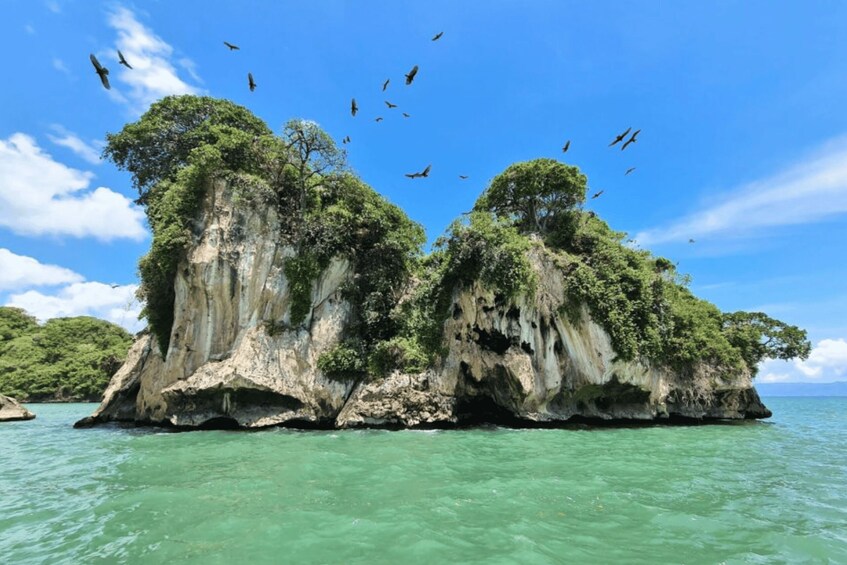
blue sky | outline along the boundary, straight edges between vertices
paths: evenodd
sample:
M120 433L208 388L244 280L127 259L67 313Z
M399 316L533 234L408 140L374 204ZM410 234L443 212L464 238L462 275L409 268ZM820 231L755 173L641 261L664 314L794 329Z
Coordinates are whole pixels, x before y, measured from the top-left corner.
M136 262L149 246L149 234L127 175L97 158L106 132L117 131L165 94L193 92L223 97L247 106L277 131L291 117L314 119L339 140L349 134L348 159L357 174L425 226L431 242L458 214L469 209L488 181L511 163L543 156L560 158L583 169L593 190L605 193L588 204L615 228L633 234L641 245L675 261L693 277L692 290L726 310L760 310L807 329L816 349L806 363L766 363L760 380L835 380L847 376L847 111L846 3L753 1L691 2L436 1L424 2L107 2L6 0L0 28L0 50L7 83L0 94L0 302L23 306L41 317L92 313L136 329ZM638 142L624 152L606 145L629 126L642 129ZM111 70L112 91L104 91L87 57L92 52ZM411 181L402 176L432 163L430 178ZM416 63L421 69L412 87L403 85L403 75ZM118 47L136 69L129 71L116 64ZM356 97L361 111L355 119L349 115L350 97ZM259 88L248 91L246 72L253 72ZM229 53L222 41L238 44L242 50ZM572 148L563 156L561 146L570 138ZM400 106L389 111L385 99Z

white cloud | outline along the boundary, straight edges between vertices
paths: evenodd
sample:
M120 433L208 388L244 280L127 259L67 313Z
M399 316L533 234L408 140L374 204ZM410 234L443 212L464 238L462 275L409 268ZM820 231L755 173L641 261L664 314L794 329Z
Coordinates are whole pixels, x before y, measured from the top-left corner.
M58 1L56 0L47 0L45 3L46 7L52 12L57 14L62 12L61 11L61 7Z
M127 97L133 105L135 111L141 113L153 102L167 95L197 93L198 89L181 79L170 59L173 54L173 48L149 29L139 22L131 11L125 8L118 8L108 16L108 24L117 31L116 48L121 51L133 69L127 69L121 65L118 79L130 87ZM193 62L182 57L178 63L196 79Z
M767 383L780 382L788 382L797 381L797 379L792 377L791 373L783 373L769 372L764 374L760 373L756 378L757 382Z
M53 68L67 75L71 74L69 69L67 68L62 59L57 57L52 58L52 64Z
M0 227L6 227L17 233L27 235L69 235L77 237L92 236L102 240L125 238L139 240L146 236L142 211L127 198L105 187L88 190L93 173L76 170L53 160L51 156L40 149L32 137L16 132L6 140L0 139Z
M812 350L808 359L804 361L796 361L794 366L807 377L814 378L835 376L840 377L847 374L847 341L842 338L837 339L824 339L818 342Z
M56 285L70 283L80 282L84 280L82 276L68 269L53 265L43 264L33 258L15 254L8 249L0 248L0 291L16 290L34 286Z
M47 134L47 136L54 144L68 148L73 152L91 164L101 164L100 151L91 143L87 143L81 139L75 134L67 130L59 125L55 124L51 127L58 135Z
M24 29L28 34L32 35L36 34L36 31L34 27L30 24L25 24Z
M719 203L707 207L667 226L646 230L636 235L635 239L642 245L646 245L670 242L686 242L690 238L726 238L750 236L760 233L766 228L817 222L847 212L847 138L841 138L827 144L811 157L793 167L767 178L759 180L733 190Z
M112 285L96 282L77 282L64 287L54 294L47 294L33 290L10 296L6 305L22 308L42 321L52 318L86 315L108 320L124 327L134 333L143 328L145 324L137 318L142 307L135 298L136 284L112 287Z

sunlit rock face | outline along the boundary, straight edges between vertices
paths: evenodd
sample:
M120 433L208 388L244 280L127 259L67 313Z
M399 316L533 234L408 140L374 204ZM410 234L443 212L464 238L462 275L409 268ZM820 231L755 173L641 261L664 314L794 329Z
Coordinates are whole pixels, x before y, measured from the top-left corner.
M770 413L761 403L748 373L724 373L702 364L689 374L679 375L645 361L619 361L606 332L591 320L585 307L577 324L559 313L564 293L564 275L542 251L534 251L531 259L539 281L535 296L498 303L494 294L478 286L455 293L451 316L444 325L444 336L449 352L439 367L421 375L394 374L385 380L358 386L336 420L339 426L375 425L412 426L485 421L513 424L551 423L585 419L597 420L672 421L686 419L737 419L769 417Z
M164 359L150 334L142 335L134 344L123 367L115 375L98 410L78 425L117 421L169 425L181 428L227 427L256 428L277 425L305 427L385 426L390 427L447 426L478 421L522 425L563 423L574 419L656 421L762 418L770 415L752 387L750 375L702 365L685 374L675 374L646 360L619 361L606 334L584 307L577 322L561 314L565 274L541 247L533 250L530 258L539 280L535 294L504 301L479 285L455 291L443 334L446 354L423 374L397 374L350 383L329 379L318 367L318 357L341 341L355 316L353 306L343 298L341 288L355 279L348 260L334 259L311 289L311 309L303 322L295 326L290 320L291 292L282 265L296 250L279 242L280 219L274 208L238 207L226 182L216 180L208 190L194 232L194 241L177 273L175 312L169 349Z
M15 399L4 395L0 395L0 422L10 421L31 420L37 416L25 408Z

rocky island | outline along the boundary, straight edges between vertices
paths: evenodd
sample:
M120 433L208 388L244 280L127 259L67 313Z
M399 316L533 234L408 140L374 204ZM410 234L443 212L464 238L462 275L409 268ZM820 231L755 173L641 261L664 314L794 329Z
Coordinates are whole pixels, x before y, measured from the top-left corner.
M29 420L33 419L37 416L25 408L15 399L4 395L0 395L0 422L8 421Z
M313 122L290 121L280 137L244 108L213 98L182 96L157 101L140 120L109 136L105 155L132 174L153 231L152 249L140 262L141 290L148 325L111 381L101 406L78 426L114 421L188 428L333 427L439 427L480 422L545 426L575 421L691 421L770 417L751 382L762 359L801 357L809 353L805 332L760 313L726 313L692 295L671 261L634 248L593 213L582 210L588 181L578 168L547 158L511 165L488 185L471 212L454 222L426 256L424 230L349 171L334 141Z

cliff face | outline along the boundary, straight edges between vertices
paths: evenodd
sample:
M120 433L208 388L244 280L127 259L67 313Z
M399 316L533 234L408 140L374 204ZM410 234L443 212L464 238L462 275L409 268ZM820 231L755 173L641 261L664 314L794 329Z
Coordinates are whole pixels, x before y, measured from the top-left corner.
M533 296L498 302L494 294L478 284L453 292L450 315L443 325L446 354L421 374L394 373L384 378L346 382L328 378L318 367L318 356L339 344L354 320L354 308L342 295L342 285L354 281L353 269L346 259L334 259L311 287L311 309L302 324L290 324L291 289L282 264L296 252L278 241L279 218L274 208L245 210L233 204L231 189L225 181L215 181L207 191L188 254L181 263L175 281L176 304L169 348L164 360L150 334L137 339L122 369L115 375L98 410L80 425L112 421L131 421L189 427L261 427L284 424L302 426L397 426L448 425L471 421L519 422L562 422L574 418L650 420L680 417L701 419L769 417L770 413L760 402L749 376L702 364L681 375L643 361L618 361L607 334L591 319L585 307L576 323L560 313L564 292L564 274L538 246L529 255L539 283Z

